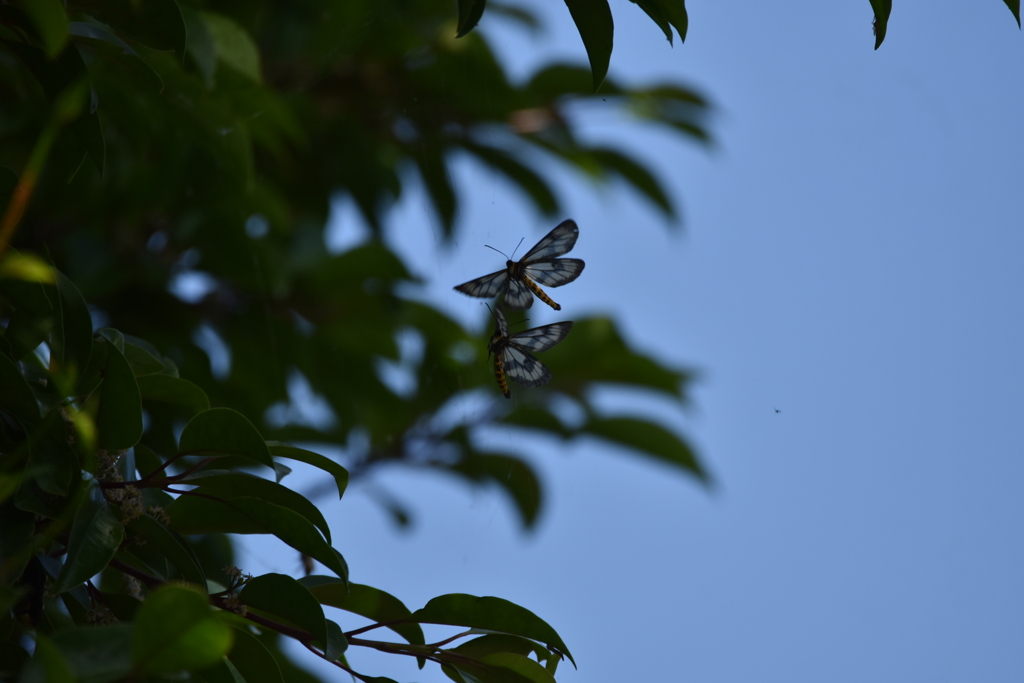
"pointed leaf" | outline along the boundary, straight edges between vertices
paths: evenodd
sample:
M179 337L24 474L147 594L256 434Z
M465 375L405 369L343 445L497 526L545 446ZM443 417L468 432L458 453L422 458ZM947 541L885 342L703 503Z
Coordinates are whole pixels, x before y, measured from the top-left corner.
M612 15L607 0L564 0L581 36L589 58L593 80L593 89L596 93L606 76L612 51L614 27Z
M456 38L462 37L472 30L477 24L482 16L485 8L486 0L458 0L459 17Z
M1018 28L1022 27L1021 26L1020 11L1020 0L1004 0L1005 3L1010 10L1016 20L1018 24Z
M875 36L875 51L879 48L885 37L887 29L887 24L891 11L892 4L891 0L870 0L874 15L873 29Z
M345 468L331 459L319 454L284 443L275 441L268 441L267 444L272 456L300 461L318 468L334 477L339 493L339 499L343 496L349 480L349 473Z
M464 594L450 594L431 599L425 607L412 614L412 619L418 622L464 626L526 637L547 645L553 645L576 665L569 651L553 628L530 611L506 600L494 597L480 597Z

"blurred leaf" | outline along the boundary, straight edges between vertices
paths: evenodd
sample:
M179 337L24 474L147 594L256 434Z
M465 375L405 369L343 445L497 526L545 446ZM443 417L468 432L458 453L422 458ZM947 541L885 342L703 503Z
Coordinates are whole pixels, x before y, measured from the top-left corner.
M443 228L444 233L448 236L452 232L457 201L446 162L440 149L430 146L424 146L413 154L429 196Z
M47 53L52 57L57 56L67 41L68 37L68 20L60 0L23 0L20 4L31 17L35 25Z
M187 415L194 416L210 409L209 397L198 386L184 379L163 374L142 376L137 378L139 389L143 400L149 402L159 402L182 408Z
M316 641L325 645L328 640L328 631L323 610L320 604L305 586L291 577L281 574L271 573L256 577L248 581L239 595L242 602L249 607L271 616L285 621L310 633Z
M7 252L0 260L0 280L9 279L42 284L55 284L55 271L46 261L32 254L23 254L16 252ZM16 175L13 180L17 181Z
M319 576L309 576L297 580L306 587L321 604L354 613L376 622L388 624L389 628L412 644L425 644L422 628L416 623L389 623L408 620L412 614L400 600L381 590L368 586L340 581L331 577Z
M594 417L587 422L582 431L637 451L662 462L685 470L706 484L710 484L710 478L697 459L689 445L674 433L655 423L645 420L621 417L613 418L598 418Z
M334 477L338 489L339 499L343 496L348 484L349 478L349 472L338 463L322 455L283 443L274 441L266 442L272 456L296 460L311 465L320 469Z
M85 500L78 509L72 526L63 567L54 584L48 591L53 595L57 595L82 583L104 569L116 552L124 537L123 528L94 484L93 495ZM98 497L102 502L94 500Z
M556 632L545 622L528 610L508 601L494 597L479 597L463 594L450 594L431 599L425 607L415 612L412 617L416 622L464 626L526 637L547 645L555 646L575 665L573 658Z
M37 633L34 654L19 679L20 683L77 683L78 679L75 674L80 672L73 670L71 664L54 642L41 633ZM63 640L70 640L73 636L63 635ZM128 667L123 667L126 672Z
M204 11L200 13L212 38L219 61L258 83L261 82L259 53L257 47L247 31L230 18L224 15L209 11Z
M467 454L458 462L450 466L450 470L475 481L491 481L505 490L513 500L521 517L524 527L531 528L536 521L540 509L542 498L540 482L532 468L524 461L516 457L502 454L473 452Z
M478 23L485 9L486 0L458 0L459 15L457 33L456 37L459 38L470 32Z
M559 212L559 204L551 189L544 179L527 166L521 163L502 150L475 144L466 144L466 149L487 164L504 175L528 195L540 211L549 217Z
M204 456L225 455L242 457L255 463L265 465L272 469L274 464L267 446L262 437L252 424L242 415L236 411L225 408L213 408L200 413L191 419L182 432L179 443L179 453Z
M885 37L887 29L887 23L891 12L892 4L891 0L870 0L874 15L873 29L875 36L875 51L879 48Z
M590 149L590 154L605 168L618 174L654 203L670 218L676 218L676 213L669 197L655 177L642 165L624 154L608 148Z
M106 342L106 365L98 399L98 407L95 420L97 429L97 446L109 450L125 450L135 445L141 437L143 429L142 416L142 399L132 369L125 358L112 343Z
M132 665L136 674L171 673L209 666L220 660L231 648L234 631L214 616L205 593L193 587L178 585L168 585L151 592L141 606L135 621L135 632L131 648Z
M247 628L235 628L234 644L228 658L237 671L244 679L244 683L284 683L280 666L268 649L256 638L250 634Z
M341 555L327 544L316 527L296 512L257 498L247 497L234 498L229 501L213 500L191 494L180 496L167 510L172 520L172 528L179 533L187 535L205 533L273 534L290 546L322 563L343 579L347 579L347 567Z
M117 32L155 50L173 50L181 61L184 55L187 37L181 11L174 0L147 0L143 2L135 2L131 0L82 0L78 4L90 14L111 27Z
M44 342L53 325L52 288L48 288L34 282L17 279L0 279L0 302L7 302L6 310L13 305L14 311L9 317L3 338L9 345L11 356L14 360L20 360Z
M613 20L607 0L564 0L581 36L590 61L594 93L598 90L604 80L608 70L613 42Z

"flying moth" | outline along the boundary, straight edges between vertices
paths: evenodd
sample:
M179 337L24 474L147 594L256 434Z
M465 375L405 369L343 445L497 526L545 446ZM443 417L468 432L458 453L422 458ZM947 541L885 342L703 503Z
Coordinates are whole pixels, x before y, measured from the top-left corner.
M496 320L495 331L488 344L488 357L494 354L494 374L500 389L507 399L511 397L506 377L524 386L533 387L548 383L551 378L551 371L530 353L546 351L564 339L572 327L573 321L561 322L538 327L510 335L505 317L500 308L496 307L493 312Z
M539 286L556 287L572 282L581 274L586 264L582 259L558 257L569 252L575 244L579 233L576 223L572 219L562 222L543 238L518 262L508 259L504 269L467 282L454 288L459 291L470 296L489 299L503 293L504 306L516 310L524 310L532 307L534 295L556 310L561 310L561 306L550 298Z

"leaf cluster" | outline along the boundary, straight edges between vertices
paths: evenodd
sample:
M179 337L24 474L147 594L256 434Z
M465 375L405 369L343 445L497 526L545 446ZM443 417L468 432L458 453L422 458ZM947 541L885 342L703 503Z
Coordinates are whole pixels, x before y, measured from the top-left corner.
M447 171L454 158L468 154L508 178L541 213L561 211L547 171L553 158L593 178L621 177L673 219L672 196L638 159L580 140L574 119L589 105L613 108L693 140L706 141L707 102L697 92L671 84L629 89L605 80L602 97L593 97L587 68L547 64L520 84L509 80L481 34L460 37L451 6L439 1L218 2L87 0L0 3L0 449L0 675L33 680L112 680L189 675L205 680L305 680L280 649L285 636L365 681L348 663L348 647L359 646L435 662L456 681L548 681L567 647L550 627L527 610L495 598L442 596L413 612L379 589L351 584L326 519L313 502L281 483L293 460L312 466L339 497L352 479L386 462L439 470L471 485L500 486L527 527L537 520L543 501L541 482L522 455L486 447L488 429L528 430L558 440L600 440L658 460L706 482L707 475L683 437L645 418L601 413L591 399L595 386L625 384L675 403L684 403L690 375L635 351L607 317L575 321L572 352L551 351L556 383L511 407L495 391L483 354L487 341L431 305L409 298L419 279L386 244L403 234L386 212L410 181L424 184L446 236L454 235L459 197ZM333 573L334 577L243 576L233 568L230 534L270 534ZM322 236L334 197L351 197L374 232L366 242L341 253L326 250ZM462 626L461 644L423 642L421 622ZM325 617L325 605L373 622L359 628ZM374 641L363 634L386 626L404 642ZM301 385L325 408L308 417ZM403 523L409 514L389 496L383 501Z

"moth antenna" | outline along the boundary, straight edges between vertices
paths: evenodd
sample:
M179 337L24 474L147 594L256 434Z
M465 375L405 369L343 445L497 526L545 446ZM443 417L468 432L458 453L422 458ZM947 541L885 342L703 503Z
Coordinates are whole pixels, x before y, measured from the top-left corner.
M515 254L522 242L524 238L521 238L517 246L513 252L513 257ZM508 260L512 260L510 257Z
M488 248L490 248L500 254L506 258L506 260L511 260L508 256L499 250L489 245L483 245Z

